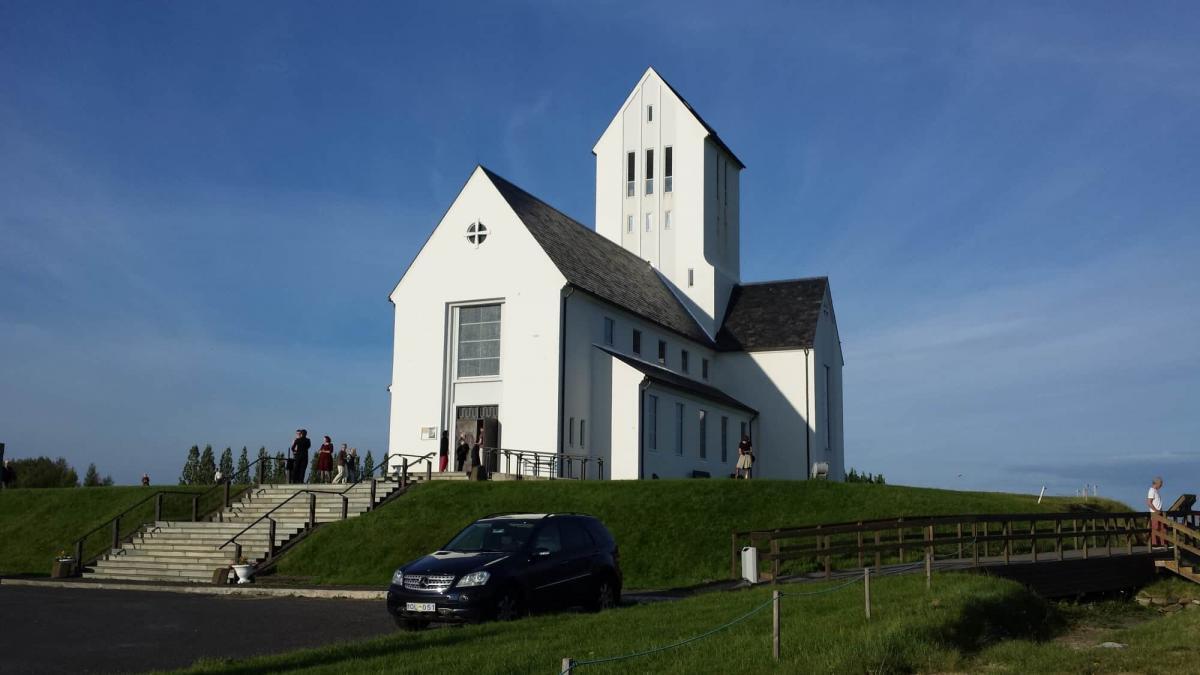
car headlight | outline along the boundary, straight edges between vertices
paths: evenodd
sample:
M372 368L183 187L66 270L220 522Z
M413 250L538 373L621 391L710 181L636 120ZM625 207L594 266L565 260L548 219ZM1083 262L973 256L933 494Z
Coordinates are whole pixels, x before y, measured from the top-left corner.
M394 572L392 579L392 585L403 586L404 572L399 569Z
M477 586L481 586L487 583L490 577L490 573L486 571L478 571L466 575L461 578L456 585L458 588Z

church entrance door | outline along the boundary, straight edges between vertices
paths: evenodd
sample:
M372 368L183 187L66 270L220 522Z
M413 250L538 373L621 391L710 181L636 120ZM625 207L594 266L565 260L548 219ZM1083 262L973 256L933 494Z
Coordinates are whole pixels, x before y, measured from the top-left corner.
M455 442L460 434L464 436L467 442L473 449L477 439L481 441L482 447L480 461L486 466L489 473L496 471L498 466L498 453L485 451L500 447L500 433L501 427L498 417L498 405L479 405L477 406L460 406L456 407ZM474 468L474 451L468 455L464 470L469 471Z

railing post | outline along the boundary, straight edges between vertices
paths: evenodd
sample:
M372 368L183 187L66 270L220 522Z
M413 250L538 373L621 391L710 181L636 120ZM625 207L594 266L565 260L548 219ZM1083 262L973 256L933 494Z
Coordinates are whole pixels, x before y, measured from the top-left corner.
M861 529L857 533L858 559L858 567L864 567L864 554L863 547L864 543L863 538L863 533ZM858 524L860 529L862 526L861 520Z
M925 566L926 578L926 583L927 589L931 589L932 564L933 560L933 526L931 525L926 528Z
M1002 524L1002 529L1004 538L1003 545L1003 558L1006 565L1010 563L1011 525L1011 521L1006 520Z
M115 550L115 549L119 548L120 536L120 516L118 516L113 519L111 548Z
M243 551L241 543L235 541L234 552L234 560L235 564L241 564L243 556Z
M75 546L76 558L76 571L82 574L82 567L84 562L83 558L84 554L84 539L78 539Z
M426 461L426 481L430 482L432 478L432 461L428 459Z
M312 492L309 493L308 514L308 520L307 525L310 530L315 526L315 522L316 514L315 516L316 502L316 494Z
M882 551L881 546L881 532L877 529L874 534L875 556L874 555L875 567L877 568L881 567Z
M602 457L598 459L598 466L599 480L604 480L604 461Z
M1087 531L1088 520L1083 518L1082 525L1082 530L1083 534L1082 539L1082 556L1085 560L1089 558L1089 545Z
M373 475L370 480L370 500L368 508L369 511L373 511L375 507L376 500L377 486L377 482Z
M193 495L192 500L192 516L191 518L192 522L197 522L199 519L199 495Z
M155 518L156 522L161 521L162 517L163 497L164 497L163 493L159 492L155 498Z
M401 477L400 481L402 487L408 484L408 462L407 458L403 458L401 466Z
M979 566L978 534L978 523L973 521L971 525L972 543L972 550L973 566Z
M563 675L572 675L574 672L575 661L568 657L562 659L560 674Z
M348 496L342 493L341 498L342 502L341 509L341 520L346 520L348 516Z
M276 526L276 522L273 518L268 518L269 525L268 528L268 544L267 555L268 559L273 558L275 554Z
M956 531L958 542L958 558L963 560L964 556L963 532L963 526L961 521L956 524Z
M268 460L264 457L265 458L261 458L257 465L257 484L262 484L264 480L265 476L265 464ZM249 476L247 476L247 480L249 480Z
M226 509L230 507L230 487L231 479L225 481L223 489L224 505Z
M1033 563L1038 561L1037 539L1036 535L1037 529L1037 520L1031 520L1031 528L1030 532L1031 536L1031 554Z

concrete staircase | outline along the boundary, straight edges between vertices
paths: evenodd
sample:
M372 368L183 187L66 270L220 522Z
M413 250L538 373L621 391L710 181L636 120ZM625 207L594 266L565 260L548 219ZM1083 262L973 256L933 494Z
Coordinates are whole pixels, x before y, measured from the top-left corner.
M214 571L235 562L235 545L220 547L264 514L284 504L270 516L276 521L275 542L276 550L305 529L309 515L309 499L307 495L299 495L287 502L298 491L306 488L321 491L316 497L315 519L318 524L341 520L343 501L340 493L347 485L263 485L251 489L237 502L213 516L206 522L159 521L145 525L128 542L106 554L83 575L87 579L211 583ZM242 546L242 554L249 562L260 562L268 557L269 522L265 519L236 539ZM347 519L360 515L371 508L370 482L354 485L347 493ZM401 487L394 479L377 481L375 499L376 505ZM450 479L435 474L434 479Z

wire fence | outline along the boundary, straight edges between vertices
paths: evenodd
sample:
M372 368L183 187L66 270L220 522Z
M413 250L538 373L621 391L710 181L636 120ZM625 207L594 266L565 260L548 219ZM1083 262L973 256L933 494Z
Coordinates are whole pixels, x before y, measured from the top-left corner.
M855 578L831 587L805 592L775 592L772 598L762 603L745 613L723 624L697 635L665 645L628 654L585 660L563 659L563 668L558 675L571 675L583 666L592 666L644 657L678 648L710 637L743 622L776 603L782 598L798 598L818 596L833 593L863 582L866 576ZM908 569L890 570L876 576L892 576L913 571ZM778 622L776 621L776 634L778 629Z

